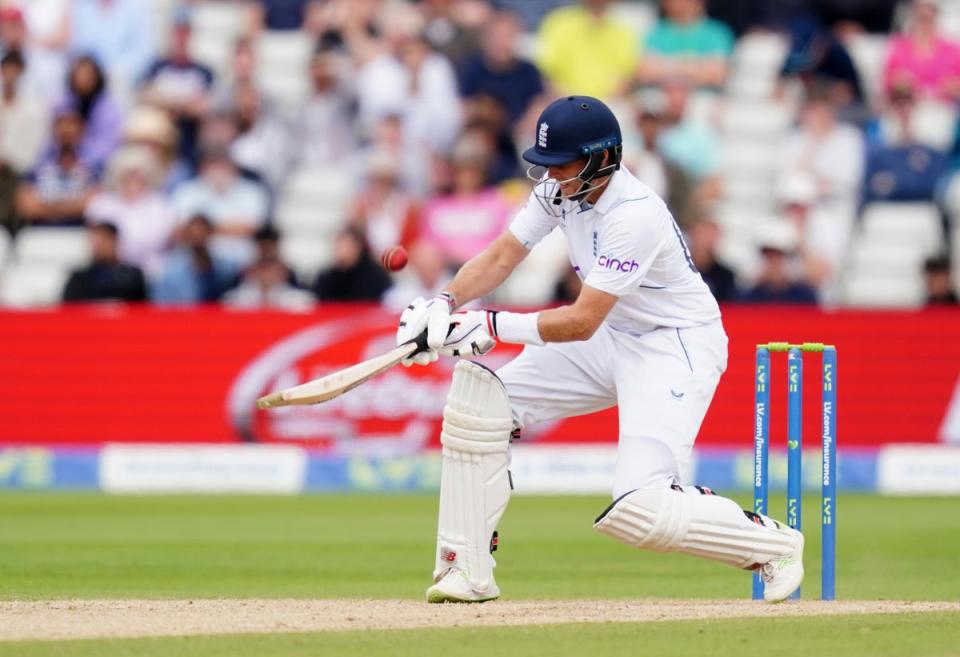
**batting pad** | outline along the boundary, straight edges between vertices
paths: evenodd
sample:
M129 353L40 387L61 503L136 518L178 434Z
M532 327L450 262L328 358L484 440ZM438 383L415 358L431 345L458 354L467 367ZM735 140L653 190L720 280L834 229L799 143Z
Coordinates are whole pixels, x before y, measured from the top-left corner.
M595 529L633 547L662 552L676 551L722 562L739 568L750 569L791 553L796 544L796 531L757 514L752 521L734 501L712 494L703 494L697 490L656 489L632 491L621 497L596 520Z
M495 562L490 552L493 534L509 500L511 487L508 470L509 458L508 447L513 424L509 400L502 382L491 371L470 361L462 360L455 367L452 383L445 407L441 436L442 450L442 467L436 562L434 578L438 580L449 567L456 567L464 571L475 591L486 591L494 584L493 569Z

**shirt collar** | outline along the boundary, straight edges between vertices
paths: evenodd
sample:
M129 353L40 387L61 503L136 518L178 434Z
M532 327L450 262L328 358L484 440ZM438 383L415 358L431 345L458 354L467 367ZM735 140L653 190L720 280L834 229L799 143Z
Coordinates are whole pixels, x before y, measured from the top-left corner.
M605 214L612 206L621 195L621 191L624 184L624 179L627 173L626 168L621 164L620 169L615 171L610 177L609 181L601 195L594 204L593 209L600 214Z

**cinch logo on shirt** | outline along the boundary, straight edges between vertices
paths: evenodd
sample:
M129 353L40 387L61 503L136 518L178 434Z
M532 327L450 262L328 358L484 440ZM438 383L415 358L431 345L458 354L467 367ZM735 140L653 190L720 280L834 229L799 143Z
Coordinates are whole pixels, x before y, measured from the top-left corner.
M547 123L543 121L540 125L538 132L538 146L541 148L547 148L547 132L549 127Z
M599 267L600 266L607 269L628 273L636 271L639 267L639 263L635 260L622 261L616 258L612 258L602 254L598 260Z

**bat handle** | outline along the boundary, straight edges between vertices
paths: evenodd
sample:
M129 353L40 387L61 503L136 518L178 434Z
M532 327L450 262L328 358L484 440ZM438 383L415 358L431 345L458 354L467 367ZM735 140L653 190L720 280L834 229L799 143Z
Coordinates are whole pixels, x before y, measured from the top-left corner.
M427 341L427 331L425 328L417 337L407 343L408 344L412 343L416 345L417 349L409 355L411 356L430 350Z
M425 328L417 337L403 344L415 344L418 348L409 355L411 356L430 350L427 341L427 331ZM453 331L456 325L451 324L448 329L447 336L449 336Z

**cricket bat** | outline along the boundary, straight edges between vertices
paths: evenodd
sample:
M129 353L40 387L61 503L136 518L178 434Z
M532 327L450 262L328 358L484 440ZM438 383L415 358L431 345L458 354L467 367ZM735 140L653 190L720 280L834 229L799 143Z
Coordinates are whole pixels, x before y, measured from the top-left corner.
M416 339L398 346L386 353L297 386L272 393L258 399L256 403L259 409L266 409L284 406L317 404L331 400L357 387L373 377L397 365L405 358L420 350L426 350L426 330Z

